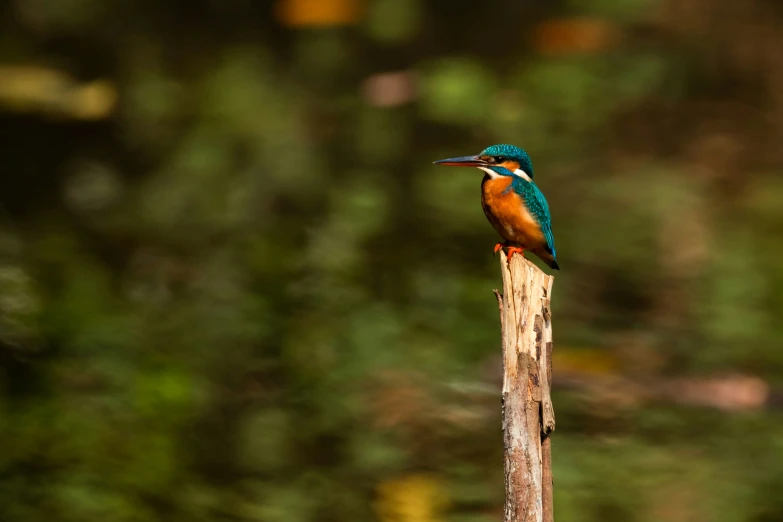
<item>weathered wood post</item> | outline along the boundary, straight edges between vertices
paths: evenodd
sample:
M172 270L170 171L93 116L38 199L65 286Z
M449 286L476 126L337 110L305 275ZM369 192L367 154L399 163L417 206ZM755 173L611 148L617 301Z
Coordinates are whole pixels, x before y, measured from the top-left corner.
M550 301L554 277L546 274L522 256L516 254L508 263L505 253L501 250L500 261L503 283L503 295L495 290L500 311L502 334L503 366L502 415L504 446L505 493L504 522L553 522L552 496L551 449L550 435L556 425L550 395L552 340Z

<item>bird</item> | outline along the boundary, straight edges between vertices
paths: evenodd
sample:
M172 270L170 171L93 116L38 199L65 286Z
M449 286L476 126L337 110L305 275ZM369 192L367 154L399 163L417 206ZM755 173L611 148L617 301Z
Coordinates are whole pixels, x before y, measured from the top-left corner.
M533 181L534 176L532 162L527 152L517 146L506 144L497 144L486 148L478 155L449 158L433 162L438 165L462 167L476 167L485 173L481 185L481 201L483 210L488 220L504 241L495 245L494 253L505 247L509 261L516 252L524 257L524 251L528 250L536 255L552 269L560 270L557 260L549 206L543 194Z

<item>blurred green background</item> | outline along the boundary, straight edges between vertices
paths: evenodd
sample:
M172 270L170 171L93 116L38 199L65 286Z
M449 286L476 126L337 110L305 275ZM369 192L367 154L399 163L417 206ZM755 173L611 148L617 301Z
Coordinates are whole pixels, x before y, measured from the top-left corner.
M501 520L503 484L499 389L499 324L492 289L501 283L492 247L498 239L479 208L480 171L436 168L433 159L476 153L491 143L512 142L529 150L552 211L560 263L554 288L555 395L558 429L554 436L555 510L557 521L783 521L783 240L783 5L775 0L277 0L3 0L0 11L0 521L488 522Z

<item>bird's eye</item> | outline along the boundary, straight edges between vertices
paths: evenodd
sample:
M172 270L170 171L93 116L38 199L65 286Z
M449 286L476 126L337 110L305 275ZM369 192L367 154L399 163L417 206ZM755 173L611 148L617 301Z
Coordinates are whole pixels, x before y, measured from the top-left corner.
M502 156L495 156L494 159L495 163L503 163L505 160L506 159Z

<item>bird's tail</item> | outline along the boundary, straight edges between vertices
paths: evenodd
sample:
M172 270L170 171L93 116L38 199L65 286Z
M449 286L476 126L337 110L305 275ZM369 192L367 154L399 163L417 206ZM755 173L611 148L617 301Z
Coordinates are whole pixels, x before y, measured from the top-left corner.
M546 252L541 252L540 258L552 269L559 270L560 268L555 257L549 252L545 251Z

